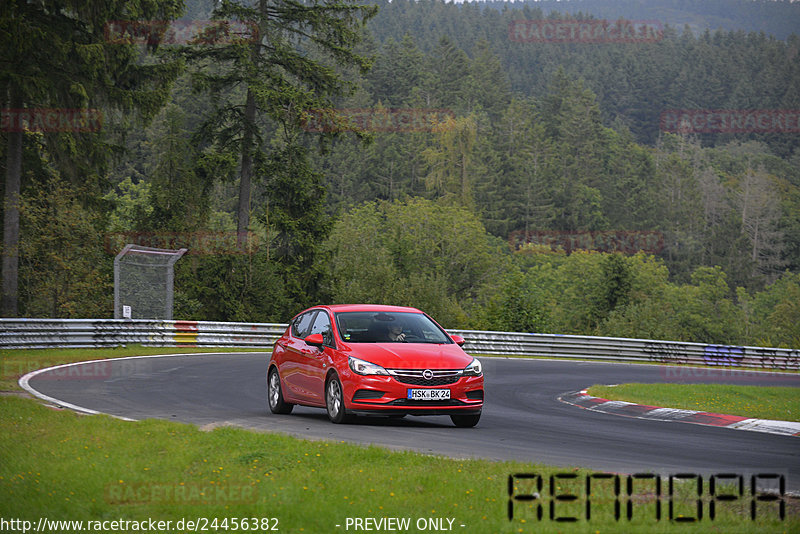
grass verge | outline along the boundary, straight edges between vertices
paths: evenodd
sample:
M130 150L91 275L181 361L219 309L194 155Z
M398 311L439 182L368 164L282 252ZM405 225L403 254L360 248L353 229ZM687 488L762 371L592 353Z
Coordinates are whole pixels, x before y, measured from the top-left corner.
M800 421L800 389L793 387L739 386L712 384L647 384L632 383L613 386L594 385L588 389L588 395L613 400L618 400L653 406L667 407L773 420Z
M104 416L85 416L49 409L34 400L0 396L0 520L81 520L85 532L90 520L117 532L134 530L102 521L170 521L160 532L247 530L314 533L355 531L354 520L392 518L409 521L407 532L442 530L473 533L606 532L795 532L800 531L800 505L796 499L786 499L786 520L780 520L778 502L757 501L757 518L751 519L752 496L747 493L732 502L716 503L716 517L711 521L707 481L701 503L703 518L693 523L677 521L696 516L697 491L692 483L676 484L671 519L666 479L657 497L650 481L636 480L631 499L627 497L625 475L617 496L612 479L591 478L599 474L585 470L556 468L531 463L458 460L334 442L300 440L282 435L257 433L229 427L203 432L195 426L157 420L126 422ZM213 352L204 348L175 349L130 347L121 349L6 351L0 355L4 368L2 389L20 391L15 381L30 370L74 361L173 352ZM49 532L76 532L75 525L50 526ZM578 497L572 501L556 500L554 496L570 493ZM558 522L555 517L577 517L576 523ZM591 496L586 491L586 478L593 479ZM620 520L615 519L615 504L620 506ZM634 518L626 518L629 500ZM532 478L508 477L517 474L536 475ZM591 505L591 519L586 518L587 503ZM392 531L372 523L373 530ZM509 503L515 516L508 519ZM249 517L246 529L240 519Z
M276 527L281 532L325 533L354 531L347 519L396 518L409 520L407 532L438 530L475 533L564 532L704 532L710 529L725 532L797 532L800 527L795 501L787 499L787 518L781 522L777 502L759 502L755 521L750 516L751 497L746 495L733 502L717 502L715 519L709 519L709 497L702 497L703 519L692 524L676 521L696 516L697 500L694 483L677 484L673 496L673 520L669 519L666 481L662 482L662 497L655 496L652 481L636 481L631 501L634 518L628 520L624 476L620 496L616 497L612 481L596 479L590 498L584 486L590 471L557 468L525 463L451 459L334 442L300 440L281 435L256 433L229 427L203 432L195 426L158 420L126 422L103 416L85 416L49 409L29 399L0 397L0 517L37 522L42 517L52 520L98 521L172 521L162 532L190 531L185 521L205 523L208 531L233 531L233 518L255 518L259 527ZM543 482L541 491L536 487L540 479L515 477L511 486L512 497L525 497L540 492L535 500L511 499L515 518L508 520L509 474L536 474ZM555 503L555 517L578 517L574 524L551 520L550 503ZM552 493L577 495L574 501L555 501ZM621 504L621 519L614 519L614 502ZM592 503L591 519L585 519L587 500ZM576 478L555 478L552 490L549 477L560 474ZM661 502L661 519L656 519L656 502ZM62 527L57 532L78 531ZM541 504L542 520L536 516Z

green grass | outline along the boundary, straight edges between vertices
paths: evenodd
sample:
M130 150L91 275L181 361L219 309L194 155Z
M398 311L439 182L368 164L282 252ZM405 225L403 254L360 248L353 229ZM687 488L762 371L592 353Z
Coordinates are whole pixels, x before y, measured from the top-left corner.
M324 533L356 531L345 529L347 518L410 517L414 533L417 519L454 519L453 531L466 533L587 532L775 532L800 532L800 503L787 497L787 520L780 521L774 503L759 503L757 521L750 520L748 496L719 508L715 519L710 521L707 482L703 505L704 519L696 524L669 521L666 479L662 483L661 520L655 520L655 498L648 485L636 486L633 521L625 519L624 475L620 500L623 517L617 522L613 517L614 494L611 484L603 482L592 491L592 520L585 520L585 480L591 471L526 463L452 459L330 441L306 441L278 434L260 433L225 426L206 433L192 425L156 420L127 422L104 416L85 416L44 407L36 400L0 395L0 518L36 521L42 516L54 520L157 520L174 522L170 532L179 532L175 525L180 519L275 518L280 532ZM1 388L20 392L15 379L32 369L73 361L172 352L176 349L131 347L123 349L4 351L0 356L6 370ZM514 501L515 520L508 521L508 477L517 473L534 473L544 478L544 491L537 502ZM556 480L556 491L576 493L579 498L571 503L558 502L557 515L581 517L578 523L570 524L549 520L549 476L561 473L578 475L576 481ZM675 516L693 514L695 494L691 484L680 484L675 494ZM517 479L513 487L515 496L534 492L530 481ZM533 510L542 502L544 519L538 520ZM207 349L184 348L179 352L211 352Z
M228 427L203 432L195 426L158 420L127 422L104 416L81 416L71 412L48 409L29 399L2 397L0 405L0 517L36 521L41 517L63 520L166 520L257 517L277 518L280 532L342 533L348 517L392 517L454 519L455 532L484 533L549 532L707 532L710 528L722 532L797 532L800 526L795 502L789 502L788 519L780 522L775 505L761 502L756 522L749 518L748 498L724 506L713 521L708 519L708 502L704 502L705 518L697 524L682 524L667 520L667 497L662 495L662 520L655 520L655 499L647 484L636 487L634 520L625 519L625 498L620 497L624 517L618 522L613 519L613 491L610 483L597 485L592 495L593 514L590 522L584 519L586 470L560 469L533 464L452 459L335 442L301 440L277 434L264 434ZM544 519L540 522L533 512L538 502L514 502L515 520L508 521L508 475L533 472L544 477ZM557 492L578 494L578 502L558 504L557 514L581 516L581 521L571 525L549 520L549 475L564 472L577 475L577 482L557 481ZM692 484L683 484L675 493L675 516L694 514L694 495ZM517 479L514 495L533 493L531 482ZM190 489L176 498L179 487Z
M633 383L614 386L605 386L595 385L587 390L590 395L611 400L619 400L654 406L685 409L765 419L800 421L800 389L791 387L738 386L713 384L644 384Z

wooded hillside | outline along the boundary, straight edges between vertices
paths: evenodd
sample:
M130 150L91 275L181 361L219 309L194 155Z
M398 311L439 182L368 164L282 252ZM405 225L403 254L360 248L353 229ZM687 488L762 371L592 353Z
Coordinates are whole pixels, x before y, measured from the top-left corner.
M254 4L222 3L215 14L204 1L187 2L184 18L244 21L259 29L261 38L208 43L113 44L103 37L103 24L80 12L71 20L88 37L55 40L64 57L84 57L71 84L43 72L47 54L25 57L22 49L3 33L3 47L17 60L0 68L5 108L92 108L104 111L99 132L3 131L0 140L6 199L4 229L14 222L8 218L16 139L21 137L18 316L108 317L113 311L112 259L121 244L145 237L150 245L196 246L177 264L175 318L232 321L286 321L303 306L343 300L418 305L449 327L557 332L800 347L800 36L781 34L781 22L797 16L798 6L785 3L714 1L692 9L692 3L674 0L655 3L673 13L692 13L695 24L685 28L663 24L663 32L644 42L525 42L509 32L514 21L607 19L611 9L632 5L627 19L645 19L636 2L558 1L571 14L551 12L552 2L449 4L434 0L377 2L377 14L359 3L337 2L337 13L319 19L314 13L280 1ZM759 109L783 114L767 127L707 131L665 127L665 113L671 111L747 113ZM743 31L695 31L704 22L718 26L723 13L739 25L757 3L778 36ZM0 25L37 30L49 8L12 2L0 9ZM198 236L234 236L233 243L217 249L196 247ZM36 84L26 84L28 71L38 68ZM98 85L97 70L108 73Z

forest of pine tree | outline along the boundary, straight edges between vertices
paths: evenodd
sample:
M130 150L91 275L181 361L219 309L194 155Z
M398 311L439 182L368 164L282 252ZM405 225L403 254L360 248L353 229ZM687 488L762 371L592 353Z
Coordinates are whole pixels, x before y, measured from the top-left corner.
M190 252L176 264L175 318L199 320L285 322L304 307L321 302L377 302L418 306L450 327L671 339L719 343L800 347L800 79L800 36L791 33L800 15L800 3L732 0L639 2L611 0L446 3L440 0L337 1L337 12L312 13L284 1L220 3L192 0L161 13L149 1L114 12L87 7L48 29L49 45L35 49L29 42L58 3L13 0L0 9L0 27L17 29L0 37L14 61L0 66L3 108L100 108L104 114L102 131L87 133L0 132L0 163L4 177L4 228L7 236L17 213L18 247L4 243L4 304L12 249L18 253L16 307L2 314L26 317L108 317L113 315L113 257L127 238L168 236L169 246L188 246L198 234L237 235L234 248ZM262 47L248 41L209 45L110 44L103 40L103 21L131 18L138 8L140 18L244 20L260 31ZM513 20L618 19L663 20L663 35L649 43L532 43L509 38ZM666 132L660 119L666 110L778 110L795 114L795 130L734 133ZM412 128L390 123L401 112L417 121ZM8 210L10 195L19 186L19 210ZM51 68L58 61L73 65L66 71ZM76 42L70 23L82 30Z

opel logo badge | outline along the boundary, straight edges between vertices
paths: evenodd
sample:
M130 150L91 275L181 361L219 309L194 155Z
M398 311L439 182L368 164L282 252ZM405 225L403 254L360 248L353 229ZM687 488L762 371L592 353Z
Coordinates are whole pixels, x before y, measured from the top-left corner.
M427 380L431 380L432 379L434 375L432 371L429 369L425 369L422 374L423 378Z

